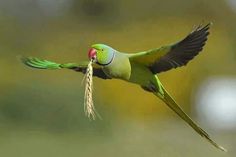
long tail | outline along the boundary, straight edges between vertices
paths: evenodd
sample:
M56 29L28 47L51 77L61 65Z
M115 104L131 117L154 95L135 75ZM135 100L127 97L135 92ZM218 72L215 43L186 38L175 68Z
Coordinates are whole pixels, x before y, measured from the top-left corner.
M201 128L187 115L175 101L168 93L163 87L162 87L164 94L163 98L162 96L161 98L157 93L153 93L157 96L163 100L172 110L176 113L186 122L200 135L205 138L213 145L217 148L221 150L226 152L227 150L221 146L219 145L211 139L208 133Z

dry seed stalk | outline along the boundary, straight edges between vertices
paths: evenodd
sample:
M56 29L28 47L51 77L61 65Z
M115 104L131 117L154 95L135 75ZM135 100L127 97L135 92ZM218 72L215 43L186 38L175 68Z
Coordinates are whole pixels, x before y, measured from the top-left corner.
M84 104L84 108L86 116L88 116L88 118L95 120L96 116L96 112L93 101L92 96L93 86L93 82L92 78L93 76L93 72L92 61L90 61L88 65L87 70L85 76L85 89Z

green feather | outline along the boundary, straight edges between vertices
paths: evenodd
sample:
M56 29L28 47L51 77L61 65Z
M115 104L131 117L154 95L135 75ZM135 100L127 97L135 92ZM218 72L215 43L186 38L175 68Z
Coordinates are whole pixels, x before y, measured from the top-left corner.
M59 69L63 68L60 66L62 65L54 62L53 62L45 60L39 59L40 58L28 57L22 57L21 59L24 64L31 67L41 69Z

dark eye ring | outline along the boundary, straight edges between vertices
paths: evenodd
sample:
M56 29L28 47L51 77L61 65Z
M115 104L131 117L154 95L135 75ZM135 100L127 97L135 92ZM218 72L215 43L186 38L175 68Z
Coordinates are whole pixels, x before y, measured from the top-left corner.
M104 51L104 49L100 49L103 51Z

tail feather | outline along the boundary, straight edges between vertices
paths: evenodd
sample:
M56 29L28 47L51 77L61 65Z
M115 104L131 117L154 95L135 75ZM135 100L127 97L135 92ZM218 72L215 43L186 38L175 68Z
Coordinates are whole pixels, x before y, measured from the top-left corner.
M226 152L227 150L212 140L208 133L201 128L187 115L175 101L168 93L163 87L164 95L164 97L160 98L177 114L186 122L200 135L206 139L213 145L217 148L221 150ZM158 96L157 93L156 95Z

